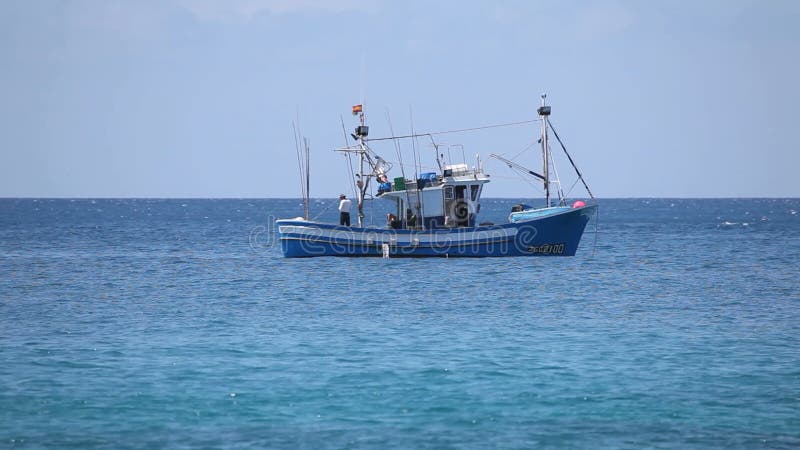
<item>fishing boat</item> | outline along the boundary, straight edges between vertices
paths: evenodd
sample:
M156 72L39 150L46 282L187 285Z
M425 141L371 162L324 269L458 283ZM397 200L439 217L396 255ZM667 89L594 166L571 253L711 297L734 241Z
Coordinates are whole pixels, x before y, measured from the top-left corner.
M541 122L542 171L536 172L500 155L491 156L543 183L544 205L538 208L516 204L509 213L507 223L497 224L479 221L482 194L490 179L479 159L471 169L466 163L445 164L437 147L436 156L438 171L421 173L410 178L403 173L389 180L392 164L377 155L369 146L369 142L427 136L432 138L434 132L370 139L362 104L354 106L353 112L360 120L351 136L355 143L336 150L359 158L359 171L354 175L357 192L358 223L352 226L309 220L307 197L304 217L276 220L278 235L283 255L290 258L324 256L445 257L566 256L574 256L586 226L597 208L594 197L549 120L552 108L545 103L546 95L542 95L541 105L537 110L538 118L528 122ZM549 143L549 130L553 133L590 197L588 203L582 200L568 201L558 181L555 188L551 175L552 153ZM369 198L386 202L393 212L388 214L386 225L378 226L365 224L364 203ZM371 185L377 186L377 192L372 194ZM552 188L558 195L551 195Z

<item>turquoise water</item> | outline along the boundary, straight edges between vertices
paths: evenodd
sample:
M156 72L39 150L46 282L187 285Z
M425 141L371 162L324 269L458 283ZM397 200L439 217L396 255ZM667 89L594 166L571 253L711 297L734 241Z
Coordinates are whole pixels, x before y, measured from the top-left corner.
M293 217L302 213L297 200L0 200L0 447L17 448L659 448L800 448L800 199L701 200L602 200L595 256L594 221L590 223L576 258L426 259L283 259L272 241L271 217ZM483 220L503 221L517 199L486 200ZM333 220L331 201L317 201L312 209Z

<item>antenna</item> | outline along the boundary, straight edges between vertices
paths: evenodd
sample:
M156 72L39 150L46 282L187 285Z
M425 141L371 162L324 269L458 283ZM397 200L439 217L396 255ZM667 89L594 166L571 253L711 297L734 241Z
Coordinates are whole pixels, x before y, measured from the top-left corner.
M405 213L405 209L410 207L411 200L410 195L408 189L406 189L405 194L406 200L404 208L399 208L397 212L400 221L402 221L407 227L407 214ZM399 140L393 140L395 146L398 159L400 166L401 175L404 181L406 179L402 155ZM387 109L386 113L387 119L392 137L394 134L393 127L388 109ZM402 200L398 203L402 204Z
M303 199L304 215L305 220L309 220L310 214L310 197L309 193L310 183L310 145L307 138L301 136L299 125L299 110L297 116L297 126L294 121L292 125L296 148L296 153L300 175L301 193ZM301 150L300 144L301 138L304 144Z
M424 224L423 207L422 203L423 201L422 196L420 193L419 183L417 181L417 192L415 198L416 201L412 208L416 211L417 223L420 224L422 229L425 228ZM416 138L412 138L412 149L414 153L414 158L415 164L414 171L414 180L417 180L421 171L421 158L417 153ZM415 136L414 128L413 113L411 105L409 105L409 115L411 131L411 135Z
M361 66L360 93L359 97L363 106L366 106L365 89L366 91L366 57L364 52L362 50L361 59ZM363 119L362 124L363 126Z

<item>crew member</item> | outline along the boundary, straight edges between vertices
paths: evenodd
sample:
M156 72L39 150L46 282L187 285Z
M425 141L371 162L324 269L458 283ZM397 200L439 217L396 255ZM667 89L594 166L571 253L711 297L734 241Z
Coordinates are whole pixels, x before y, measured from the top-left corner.
M416 225L417 216L414 214L410 208L408 208L406 212L406 220L408 227L415 227Z
M347 198L345 194L341 194L339 198L340 200L338 207L340 214L340 225L351 226L350 217L350 210L352 202Z
M401 225L400 221L398 219L394 214L388 212L387 217L387 223L390 229L400 229Z

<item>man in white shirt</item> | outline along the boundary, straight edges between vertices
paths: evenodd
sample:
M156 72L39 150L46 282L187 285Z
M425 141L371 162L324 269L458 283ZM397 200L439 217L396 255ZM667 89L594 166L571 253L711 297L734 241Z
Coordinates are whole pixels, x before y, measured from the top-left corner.
M340 213L340 225L349 226L351 225L350 218L350 210L352 202L347 198L345 194L341 194L339 198L340 200L338 208Z

